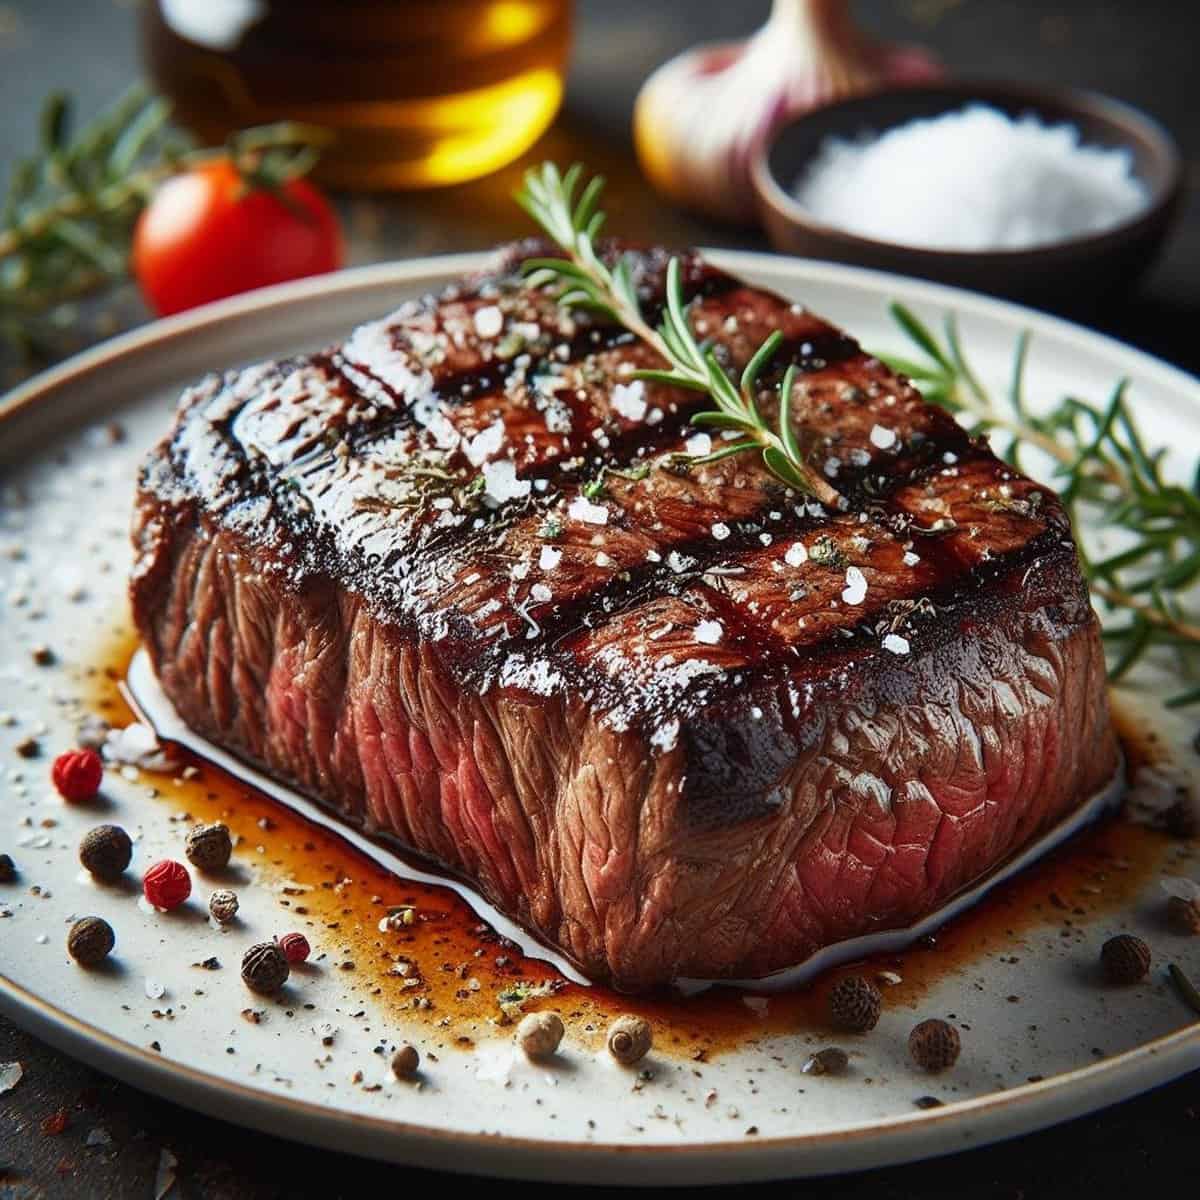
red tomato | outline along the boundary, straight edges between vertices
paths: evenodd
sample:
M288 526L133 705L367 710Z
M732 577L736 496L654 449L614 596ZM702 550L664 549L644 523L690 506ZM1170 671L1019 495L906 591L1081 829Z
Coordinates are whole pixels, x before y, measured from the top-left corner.
M324 196L306 180L296 179L282 185L288 202L266 190L248 188L231 163L221 159L172 177L159 188L137 221L133 243L133 268L145 299L160 316L259 287L337 269L343 261L342 237L336 214Z

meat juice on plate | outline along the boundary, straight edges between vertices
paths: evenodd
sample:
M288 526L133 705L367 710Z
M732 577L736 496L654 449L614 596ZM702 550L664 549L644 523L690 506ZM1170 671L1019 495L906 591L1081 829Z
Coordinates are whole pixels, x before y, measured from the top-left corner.
M1026 933L1056 924L1064 941L1083 942L1092 918L1130 906L1179 841L1121 816L1105 818L990 892L985 900L900 954L877 956L829 971L805 987L766 995L724 986L687 997L672 993L627 996L600 985L582 986L563 978L555 968L497 935L454 890L400 878L340 837L204 760L182 750L175 775L155 777L161 800L198 822L224 821L236 838L235 858L276 891L281 921L305 933L313 945L313 969L336 971L345 985L398 1019L440 1028L448 1044L468 1051L477 1041L504 1035L519 1013L550 1007L562 1015L574 1042L599 1051L608 1025L619 1013L636 1012L653 1023L656 1051L699 1061L773 1034L800 1034L816 1046L830 1039L827 993L842 977L860 973L880 983L887 1007L916 1010L933 985L986 956L1021 957ZM125 628L84 675L89 706L116 727L137 719L121 689L137 639ZM1160 759L1166 750L1153 734L1132 737L1133 720L1117 721L1131 766Z

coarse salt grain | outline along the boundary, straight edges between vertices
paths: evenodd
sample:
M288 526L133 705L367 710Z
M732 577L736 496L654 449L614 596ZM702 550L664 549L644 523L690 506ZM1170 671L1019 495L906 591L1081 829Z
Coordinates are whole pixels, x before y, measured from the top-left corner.
M477 309L473 315L473 323L476 334L481 338L492 338L497 336L503 328L503 315L498 306L492 305Z
M716 522L711 527L712 536L717 540L722 541L726 539L730 536L730 529L728 525L722 522Z
M502 504L509 500L523 497L529 494L531 487L530 481L517 478L515 464L510 460L504 459L487 463L483 469L485 487L484 492L486 498L496 504Z
M919 555L911 551L906 551L903 556L903 564L910 567L915 565L921 561Z
M606 506L594 504L582 496L578 496L571 501L566 513L570 519L592 524L603 525L607 523L609 513Z
M910 121L879 136L856 140L828 139L795 188L796 199L817 219L853 233L893 243L941 249L972 250L1015 249L1051 244L1117 226L1146 206L1146 186L1134 175L1128 150L1082 145L1079 130L1070 124L1048 125L1030 113L1015 119L985 104L972 104L937 117Z
M806 548L803 543L797 542L790 546L784 556L784 561L790 566L796 567L802 565L807 561L809 556Z
M617 384L613 389L611 397L612 408L621 416L632 422L640 422L644 419L647 409L644 384L641 380L636 380L629 384Z
M679 720L672 720L659 727L650 735L650 743L665 753L673 749L676 744L680 726Z
M546 571L554 570L560 563L562 556L562 550L558 548L546 545L542 547L539 559L539 566L541 570Z
M704 620L699 623L694 632L694 640L699 643L709 645L715 645L719 643L723 635L723 625L717 620Z
M688 454L694 457L702 457L712 452L712 438L707 434L702 432L691 435L685 442L685 447Z
M464 452L472 466L480 467L497 453L504 441L505 431L503 423L498 421L470 439L464 446Z
M889 449L896 444L897 438L894 430L875 424L871 430L869 436L870 443L880 449Z
M905 655L909 653L910 649L910 644L908 640L902 636L894 633L888 633L882 640L882 645L885 650L897 655Z
M867 582L861 570L855 566L851 566L846 569L845 580L845 587L842 593L842 601L849 605L857 605L862 603L867 593Z

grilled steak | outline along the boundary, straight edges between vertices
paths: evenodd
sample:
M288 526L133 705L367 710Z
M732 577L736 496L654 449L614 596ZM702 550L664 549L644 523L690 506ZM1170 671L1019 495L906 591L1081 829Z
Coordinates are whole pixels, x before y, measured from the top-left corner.
M515 277L529 244L499 255L494 271L402 308L332 350L209 378L184 394L174 428L145 464L137 500L132 608L163 687L190 726L364 827L442 863L592 974L632 990L674 979L764 976L843 938L911 923L1002 862L1110 778L1117 762L1097 631L1066 518L1054 495L1014 471L843 333L801 308L687 256L685 278L694 328L736 369L772 329L786 337L762 385L799 364L793 410L809 456L844 499L834 511L785 489L749 453L689 467L709 441L687 425L705 396L631 379L654 353L600 319L568 313ZM647 311L661 295L665 253L635 255Z

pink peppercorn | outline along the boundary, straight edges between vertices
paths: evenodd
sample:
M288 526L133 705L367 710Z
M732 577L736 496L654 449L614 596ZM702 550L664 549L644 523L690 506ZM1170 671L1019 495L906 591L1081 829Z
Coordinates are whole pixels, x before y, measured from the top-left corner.
M98 792L103 776L103 763L98 753L94 749L71 750L59 755L52 764L51 777L56 789L64 799L70 802L81 802L93 798Z
M305 962L311 953L310 945L305 936L298 932L290 932L277 939L278 944L289 964L297 964Z
M186 868L175 860L161 860L148 869L143 878L143 889L146 899L157 908L170 910L178 907L187 899L191 891L191 878Z

